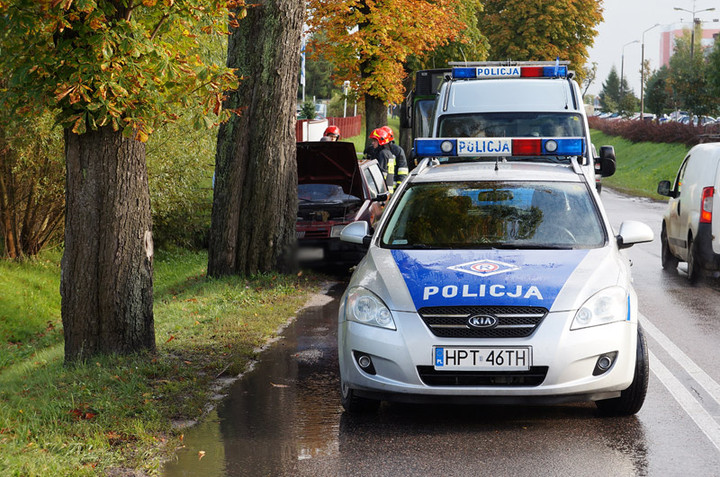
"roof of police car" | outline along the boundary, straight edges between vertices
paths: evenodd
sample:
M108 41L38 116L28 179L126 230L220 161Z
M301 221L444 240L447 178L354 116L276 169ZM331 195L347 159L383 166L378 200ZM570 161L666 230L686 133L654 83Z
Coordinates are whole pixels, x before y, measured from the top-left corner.
M420 170L417 174L411 174L412 183L429 182L444 182L487 181L500 180L504 181L583 182L583 176L573 171L572 167L568 164L533 163L527 162L498 162L496 171L496 161L487 161L483 162L466 162L444 163L429 166Z

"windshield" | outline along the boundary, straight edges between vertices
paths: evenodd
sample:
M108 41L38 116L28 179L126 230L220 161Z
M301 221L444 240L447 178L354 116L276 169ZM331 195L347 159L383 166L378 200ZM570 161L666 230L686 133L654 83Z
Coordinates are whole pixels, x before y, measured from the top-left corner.
M504 112L500 113L478 113L451 115L440 117L438 137L584 137L584 130L582 118L579 114L561 113L531 112L522 113L516 112Z
M513 113L503 112L493 113L473 113L442 116L439 120L437 137L456 138L496 138L503 137L518 138L531 137L546 138L569 137L584 137L584 128L582 118L579 114L567 113L537 112ZM506 156L489 156L479 157L469 156L440 158L441 162L450 161L495 161L500 157L505 160L518 160L540 162L569 163L569 156L554 156L550 155L534 156Z
M392 248L431 248L436 249L459 248L596 248L604 245L606 237L598 211L586 184L580 183L534 182L511 182L489 181L481 182L415 184L405 191L383 231L382 245Z

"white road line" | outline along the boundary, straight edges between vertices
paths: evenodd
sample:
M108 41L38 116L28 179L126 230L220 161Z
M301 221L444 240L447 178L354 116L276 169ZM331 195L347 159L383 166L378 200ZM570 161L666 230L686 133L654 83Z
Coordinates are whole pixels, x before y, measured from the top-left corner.
M675 376L656 358L652 352L649 352L651 363L651 370L658 378L693 420L720 452L720 425L705 409Z
M654 339L699 385L720 405L720 385L707 374L664 334L647 319L644 315L640 314L641 321L641 325L648 335Z

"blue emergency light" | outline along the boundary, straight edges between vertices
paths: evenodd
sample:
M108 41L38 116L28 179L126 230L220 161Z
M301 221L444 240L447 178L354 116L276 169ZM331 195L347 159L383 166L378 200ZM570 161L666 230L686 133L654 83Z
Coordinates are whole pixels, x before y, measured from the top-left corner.
M503 138L416 138L414 144L415 154L419 157L452 157L461 156L480 157L513 156L519 157L526 156L582 156L585 152L585 139L581 137L553 138Z
M488 79L511 78L566 78L568 73L567 66L563 65L557 65L553 66L491 66L469 67L457 67L453 68L452 73L453 78L458 79Z

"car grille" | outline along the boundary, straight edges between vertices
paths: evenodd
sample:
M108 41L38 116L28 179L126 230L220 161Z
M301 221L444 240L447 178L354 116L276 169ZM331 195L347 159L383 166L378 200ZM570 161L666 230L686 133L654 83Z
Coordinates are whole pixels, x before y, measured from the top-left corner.
M306 239L311 239L330 238L330 228L321 228L323 229L305 230L303 238Z
M531 367L529 371L437 371L431 366L417 366L418 373L423 383L429 386L469 386L530 387L539 386L544 380L548 371L548 367L544 366L539 366Z
M454 306L452 307L429 307L421 308L418 312L425 323L435 336L446 338L516 338L530 336L548 313L547 309L539 307L511 306ZM473 328L468 325L468 318L477 315L489 315L495 317L498 321L496 326L489 328Z

